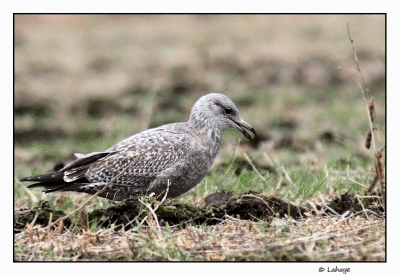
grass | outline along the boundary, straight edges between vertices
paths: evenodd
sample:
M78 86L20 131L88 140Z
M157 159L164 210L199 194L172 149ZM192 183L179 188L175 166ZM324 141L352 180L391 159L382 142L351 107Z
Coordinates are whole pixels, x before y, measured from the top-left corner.
M212 169L203 181L191 191L176 199L179 203L192 202L199 204L206 196L218 192L229 192L237 196L250 191L259 192L265 195L274 195L287 201L306 206L308 201L315 202L319 195L328 196L333 190L335 194L353 193L363 193L362 187L348 180L350 178L367 186L373 178L370 169L372 161L360 154L358 148L350 143L342 145L334 144L323 144L324 150L323 163L316 166L313 160L317 152L307 152L294 155L285 149L272 153L279 157L279 166L255 160L251 164L244 158L242 149L238 150L238 154L234 160L232 154ZM97 243L65 245L68 249L62 254L60 250L47 249L36 252L32 260L75 260L73 256L81 260L158 260L263 260L286 261L306 260L323 261L358 260L372 256L381 256L384 251L381 243L377 243L376 238L366 241L372 244L370 250L365 249L355 255L348 253L343 255L327 252L327 248L332 247L326 238L316 239L311 253L307 251L307 246L300 245L300 250L290 242L299 235L300 228L293 228L289 220L276 227L271 223L260 221L255 224L263 235L263 245L273 249L273 253L263 251L255 252L263 246L254 246L254 251L241 250L232 252L221 245L224 238L206 234L207 245L187 245L187 240L177 242L177 237L190 235L169 226L163 227L162 234L164 241L161 246L149 228L134 222L136 229L121 233L123 242L130 244L134 241L143 245L127 249L135 253L129 254L121 250L105 248L114 248L122 242L108 237L112 233L108 233ZM97 139L84 144L74 144L67 140L59 140L53 144L37 144L29 149L36 156L48 156L47 160L33 162L40 167L20 166L16 167L16 178L45 171L51 169L58 157L60 145L68 145L62 152L86 152L88 146L99 147ZM26 206L30 208L36 205L30 193L38 199L46 199L53 209L70 213L86 200L89 196L72 194L50 194L45 196L36 189L28 193L17 180L14 183L14 195L16 206ZM87 231L79 224L79 214L72 219L73 223L59 238L66 244L71 243L72 236L87 233L91 235L99 235L103 230L97 221L89 221ZM28 246L26 238L24 243L17 239L14 254L16 260L30 260L33 251ZM97 197L85 211L112 206L111 202ZM292 184L284 179L281 185L278 189L280 165L284 167ZM210 226L190 226L200 233L208 233ZM382 231L382 228L371 226L369 237L375 235L375 231ZM315 235L315 230L302 230L306 237ZM317 223L320 219L317 215L313 223ZM258 156L256 151L249 156ZM85 254L80 255L83 246ZM195 236L189 238L197 241ZM197 252L208 252L203 255ZM299 160L309 160L303 163ZM353 252L350 248L346 251ZM272 228L275 234L271 234ZM213 248L218 244L217 249Z
M188 225L184 228L176 227L162 227L161 232L162 239L157 239L151 220L148 226L139 226L131 230L98 229L97 231L79 231L73 234L70 230L66 230L61 234L51 234L42 227L36 226L25 232L16 235L16 242L23 244L34 242L38 248L33 260L71 260L78 259L82 261L89 260L158 260L181 261L208 260L231 260L298 261L302 260L321 261L340 261L357 260L377 255L382 256L384 239L380 238L380 234L384 229L384 223L371 217L371 221L365 220L358 216L349 225L346 219L336 219L332 217L318 218L309 218L303 221L295 221L291 219L275 220L268 224L261 222L256 223L237 219L228 216L225 220L215 226L194 226ZM15 259L26 260L32 255L32 249L28 250L20 244L15 250ZM360 248L359 243L359 239L363 241L364 246Z
M16 20L15 77L15 107L18 111L14 116L15 131L14 166L14 209L34 208L40 199L48 201L50 208L69 214L88 199L89 195L72 193L42 194L39 189L27 190L25 184L18 181L21 177L50 171L59 163L73 161L75 152L84 153L105 150L122 139L151 126L157 126L166 122L186 120L194 101L206 91L223 91L236 103L243 118L254 126L257 132L270 138L261 141L255 149L236 131L226 131L221 151L212 168L199 185L171 202L180 203L195 216L207 196L221 192L230 193L239 200L244 193L251 192L257 196L274 197L307 209L309 215L297 220L287 216L249 221L228 215L215 224L197 224L192 220L177 225L166 222L159 227L147 208L142 207L147 219L142 225L139 219L131 221L129 229L111 227L106 228L97 220L85 221L85 215L93 210L103 210L116 204L101 198L95 198L85 209L72 217L70 226L51 230L42 225L32 225L14 234L14 260L19 261L114 261L149 260L172 261L352 261L385 259L385 216L379 212L381 218L361 209L335 214L325 206L337 202L343 194L363 195L374 177L374 153L364 148L364 138L369 126L364 101L355 80L354 60L343 23L349 21L357 26L356 45L365 55L360 57L360 64L368 82L374 83L373 95L376 103L378 132L384 142L385 128L385 86L379 65L384 63L384 19L377 17L342 15L336 16L309 16L306 21L298 17L256 16L211 17L204 22L190 16L173 17L161 16L157 19L128 17L111 20L99 17L83 18L78 25L59 24L58 17L42 17L54 23L37 24L26 19ZM227 24L235 17L235 29ZM365 198L365 209L377 210L369 206ZM181 28L183 19L187 28ZM170 104L179 99L179 105ZM314 62L317 52L319 63Z
M124 260L169 260L174 261L211 260L227 260L232 261L245 260L290 261L308 260L325 261L360 260L369 256L381 257L384 252L384 240L379 240L385 225L373 216L366 219L356 215L355 219L362 220L369 234L363 239L370 249L355 250L357 246L343 246L341 250L335 250L329 239L333 234L320 226L321 220L327 221L325 227L342 218L311 216L307 219L293 224L294 220L289 218L270 222L259 221L253 225L257 232L256 238L252 233L237 233L234 241L230 238L232 234L224 228L229 223L241 225L248 222L228 218L216 226L200 225L173 226L167 225L162 227L160 238L156 238L153 221L148 226L140 225L139 221L133 222L134 228L127 231L116 231L105 232L113 229L103 229L96 220L88 222L88 230L84 230L80 222L80 213L72 219L72 225L61 234L51 238L55 242L63 243L62 249L45 249L49 239L43 238L38 233L38 238L43 240L44 251L37 251L33 260L109 260L113 261ZM230 192L237 196L249 191L253 191L268 195L274 195L287 201L306 206L308 201L315 202L322 194L327 201L330 190L335 194L354 193L362 193L363 188L347 180L348 175L354 180L368 185L371 176L365 163L354 163L354 168L333 160L323 168L312 172L308 166L300 165L296 162L283 163L287 169L289 176L293 183L287 183L276 190L277 176L255 162L255 167L266 181L262 180L243 157L238 157L229 168L223 164L216 166L196 188L175 200L183 203L190 202L199 202L207 196L216 192ZM45 196L52 208L70 213L89 197L84 195L58 194L50 194ZM29 260L33 250L28 248L27 231L17 237L14 255L16 260ZM107 200L97 198L85 209L88 211L113 205ZM351 239L359 236L358 232L348 228L338 242L352 244ZM28 198L24 189L16 184L15 195L16 201ZM83 241L88 235L95 237L100 236L99 240L87 243ZM240 243L241 240L251 248L239 248L231 242ZM32 190L37 197L41 198L40 191ZM311 242L299 242L302 238L309 239ZM32 207L36 203L28 201L27 206ZM33 227L39 231L44 231L43 227ZM237 168L242 168L238 175ZM78 241L73 241L75 236ZM124 243L124 247L118 248Z
M198 236L207 241L206 246L184 230L169 226L162 227L162 241L158 241L152 233L151 226L146 227L134 221L135 229L124 232L117 232L118 238L112 239L113 232L107 233L100 242L85 244L81 241L74 245L71 240L73 235L101 235L104 230L97 221L89 221L87 233L79 223L80 215L76 215L71 226L59 237L68 249L47 249L37 252L32 260L75 260L73 256L81 260L205 260L263 260L286 261L306 260L321 261L360 260L369 256L382 256L384 248L381 242L377 243L376 238L366 238L366 244L371 244L372 250L365 250L354 255L347 253L343 256L326 250L333 250L327 235L316 239L311 251L307 253L306 244L298 249L292 242L295 237L300 237L298 231L302 231L304 237L315 237L315 230L307 231L298 227L293 228L290 219L282 222L277 228L270 223L259 221L255 225L262 234L262 245L255 246L253 251L244 250L232 251L221 245L227 236L221 236L213 242L213 237L209 232L210 226L193 226ZM347 192L362 194L363 188L347 179L350 178L367 186L373 178L370 172L371 160L357 157L356 147L328 147L332 154L326 153L327 163L321 165L317 168L312 168L312 162L299 162L299 157L287 156L282 152L280 163L285 169L292 183L284 179L279 189L277 189L279 167L270 168L257 161L253 162L258 174L240 152L234 161L227 159L225 163L218 164L208 174L204 180L191 191L174 200L183 203L189 202L199 205L205 197L216 192L229 192L237 196L250 191L259 192L264 195L274 195L287 201L306 206L308 201L315 202L321 194L328 200L332 191L339 195ZM87 200L88 195L66 194L50 194L45 196L36 189L29 191L38 199L46 199L53 209L62 211L68 214ZM34 207L36 203L18 181L14 181L16 206ZM14 252L15 260L29 260L33 249L28 247L29 243L25 236L25 243L16 238L16 247ZM103 209L113 204L108 200L97 198L84 210ZM29 170L21 168L21 172L15 178L30 174L39 173L41 169ZM371 237L378 230L382 233L384 226L368 229ZM117 249L120 243L129 244L124 247L127 252ZM337 153L343 152L344 161L336 159ZM264 246L274 249L272 253L261 250ZM322 219L318 216L309 218L316 223ZM50 169L53 162L49 160L44 163ZM349 247L345 247L345 252L354 252ZM225 233L220 229L213 234ZM189 243L187 235L194 240ZM356 235L348 229L350 235ZM355 154L349 154L352 149ZM242 238L247 242L247 238Z

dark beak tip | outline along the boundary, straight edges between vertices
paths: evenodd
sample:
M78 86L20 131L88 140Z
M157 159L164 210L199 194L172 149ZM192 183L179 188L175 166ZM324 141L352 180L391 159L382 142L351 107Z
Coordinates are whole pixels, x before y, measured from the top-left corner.
M247 130L251 132L256 136L257 135L255 130L254 127L250 126L249 124L244 122L244 123L237 122L233 120L236 124L238 129L242 132L245 137L246 138L252 141L251 135L245 130Z
M252 140L251 135L249 134L245 131L244 130L243 134L245 137L246 138L250 140Z

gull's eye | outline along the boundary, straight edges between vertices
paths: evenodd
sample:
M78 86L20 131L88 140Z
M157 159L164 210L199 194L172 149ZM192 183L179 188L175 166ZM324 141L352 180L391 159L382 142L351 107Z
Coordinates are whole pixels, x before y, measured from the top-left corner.
M232 109L228 107L229 108L225 108L225 112L226 114L230 114L234 111Z
M221 104L220 102L216 101L215 104L221 108L223 110L224 114L229 114L233 113L233 109L231 107L227 107Z

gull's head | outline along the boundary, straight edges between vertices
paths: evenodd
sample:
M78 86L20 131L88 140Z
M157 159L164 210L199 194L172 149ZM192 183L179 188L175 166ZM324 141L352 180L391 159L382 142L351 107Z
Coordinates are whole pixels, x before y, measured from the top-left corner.
M255 129L249 124L242 119L237 108L233 102L226 96L222 94L216 93L210 93L200 98L195 104L192 109L189 121L194 123L201 128L209 125L220 128L224 130L228 128L235 128L242 132L245 137L251 140L251 135L246 131L250 131L256 135Z

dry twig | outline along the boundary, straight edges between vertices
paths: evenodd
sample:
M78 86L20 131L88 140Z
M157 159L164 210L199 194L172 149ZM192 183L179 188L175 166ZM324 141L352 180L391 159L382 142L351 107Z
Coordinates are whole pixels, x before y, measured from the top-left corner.
M157 216L155 213L158 208L165 200L169 191L170 184L170 180L168 178L167 186L164 196L159 204L153 209L148 203L144 202L139 198L139 200L151 213L156 223L157 229L158 231L156 232L158 240L159 239L161 238L161 228L159 224ZM142 220L141 225L142 225L147 218L149 216L147 216Z
M380 155L383 156L382 150L378 151L377 150L376 142L375 137L375 131L377 131L376 120L376 111L375 104L370 91L366 83L362 73L360 67L357 55L354 44L354 40L351 38L350 31L349 23L347 23L348 34L352 47L353 53L357 67L358 71L364 86L367 92L369 100L368 103L365 95L364 90L361 84L358 81L358 84L362 93L363 98L366 104L368 118L370 126L370 130L368 133L366 141L365 145L369 149L371 142L368 140L372 140L373 149L376 154L378 160L378 154L382 154ZM383 177L377 172L381 184L382 196L384 204L384 208L386 208L385 202L386 200L385 177ZM375 187L377 183L377 179L374 179L370 186L368 191L371 192ZM382 166L376 169L383 169L383 162L381 162ZM371 138L368 136L371 135ZM380 158L383 159L383 157Z
M267 180L263 177L251 161L248 155L244 152L242 152L245 157L253 169L257 174L264 182L268 184Z
M263 202L269 209L272 213L272 214L276 215L276 214L266 201L261 198L254 195L246 194L244 195L242 195L236 198L245 197L252 197L257 199Z

